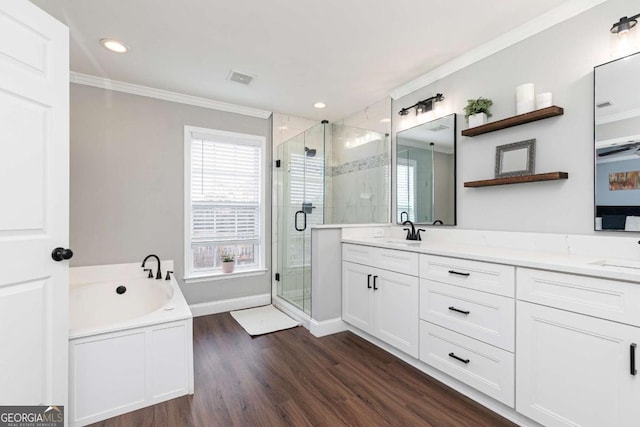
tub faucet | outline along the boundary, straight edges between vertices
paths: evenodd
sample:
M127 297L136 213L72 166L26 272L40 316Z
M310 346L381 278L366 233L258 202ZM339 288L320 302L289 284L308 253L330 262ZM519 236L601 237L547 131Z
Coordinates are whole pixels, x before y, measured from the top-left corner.
M144 268L145 264L148 259L154 257L157 261L157 267L158 265L157 273L155 278L158 279L162 279L161 269L161 265L160 260L158 256L154 254L149 254L151 255L146 256L143 261L141 267ZM151 272L149 277L152 277Z

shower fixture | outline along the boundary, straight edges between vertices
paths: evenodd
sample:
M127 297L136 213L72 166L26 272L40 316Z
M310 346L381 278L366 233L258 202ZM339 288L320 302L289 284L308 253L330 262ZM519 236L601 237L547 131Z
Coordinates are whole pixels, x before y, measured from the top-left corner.
M305 153L307 157L315 157L317 150L315 149L311 149L305 146Z

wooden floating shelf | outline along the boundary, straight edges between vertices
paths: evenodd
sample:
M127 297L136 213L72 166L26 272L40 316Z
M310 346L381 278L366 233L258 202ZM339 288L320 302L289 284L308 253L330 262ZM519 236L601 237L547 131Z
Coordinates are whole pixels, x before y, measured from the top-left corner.
M460 133L464 136L471 137L499 130L515 126L540 120L556 116L563 115L564 111L562 107L552 106L531 112L511 117L464 130Z
M465 182L463 187L480 187L502 185L521 183L530 182L545 181L565 179L568 179L568 172L551 172L550 173L546 173L522 176L517 176L485 180Z

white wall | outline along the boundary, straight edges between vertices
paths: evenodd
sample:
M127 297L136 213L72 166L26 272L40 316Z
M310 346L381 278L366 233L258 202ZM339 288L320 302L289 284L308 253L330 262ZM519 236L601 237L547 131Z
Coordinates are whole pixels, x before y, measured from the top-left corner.
M637 0L611 0L433 83L393 102L394 133L409 126L397 113L402 108L440 92L447 97L439 114L458 113L458 131L468 128L462 112L467 99L483 96L494 100L492 121L515 115L515 87L523 83L534 82L537 93L552 92L555 105L564 107L565 115L471 138L463 137L458 133L457 154L457 214L459 228L474 229L592 234L594 229L593 210L594 179L593 146L593 67L611 60L609 27L621 17L640 12ZM536 138L536 173L564 171L569 173L569 180L476 188L463 188L463 182L493 178L496 146L524 140Z
M74 251L73 266L139 262L148 254L155 253L162 259L173 259L175 264L175 276L181 284L184 295L190 304L268 293L270 288L270 271L258 276L213 281L186 285L182 283L184 253L183 217L184 185L184 126L188 125L265 136L267 140L266 165L271 164L271 120L256 118L80 85L72 84L70 98L71 132L70 244ZM270 240L271 211L266 208L266 245ZM271 266L270 252L267 247L266 267ZM268 173L267 189L271 185ZM272 203L268 194L267 204Z

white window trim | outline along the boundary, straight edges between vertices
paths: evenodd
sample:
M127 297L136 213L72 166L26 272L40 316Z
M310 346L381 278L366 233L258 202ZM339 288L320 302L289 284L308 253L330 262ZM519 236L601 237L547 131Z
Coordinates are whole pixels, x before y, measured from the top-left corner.
M197 283L212 280L236 277L242 277L263 274L267 271L265 264L267 243L266 238L266 184L268 171L266 147L266 137L257 135L239 133L185 125L184 130L184 257L184 277L185 283ZM259 143L262 150L261 163L262 167L260 181L260 248L258 256L258 265L246 268L236 267L233 273L212 272L200 273L191 272L192 261L191 240L191 139L193 134L205 134L228 142L239 143L250 141Z

